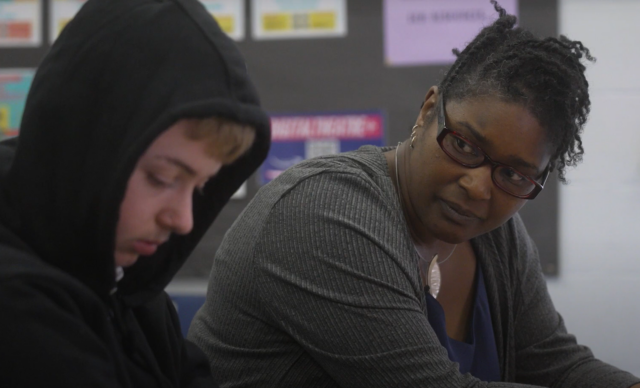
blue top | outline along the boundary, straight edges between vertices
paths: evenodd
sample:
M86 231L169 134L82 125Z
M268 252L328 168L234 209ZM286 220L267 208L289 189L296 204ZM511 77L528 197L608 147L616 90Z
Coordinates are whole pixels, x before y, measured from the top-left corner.
M426 302L429 321L440 342L447 350L450 360L459 363L459 369L462 374L469 373L480 380L489 382L494 381L500 381L501 377L497 351L485 285L482 270L478 264L476 274L476 288L474 305L471 317L470 328L467 339L463 342L452 339L447 335L444 310L436 299L426 292Z

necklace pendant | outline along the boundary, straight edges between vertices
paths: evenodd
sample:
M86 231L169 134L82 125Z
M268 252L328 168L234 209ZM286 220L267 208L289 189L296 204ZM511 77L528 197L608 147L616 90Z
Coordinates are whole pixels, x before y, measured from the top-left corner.
M429 266L427 273L427 284L429 287L429 292L435 300L439 293L441 286L441 274L438 262L438 255L435 255L432 260Z

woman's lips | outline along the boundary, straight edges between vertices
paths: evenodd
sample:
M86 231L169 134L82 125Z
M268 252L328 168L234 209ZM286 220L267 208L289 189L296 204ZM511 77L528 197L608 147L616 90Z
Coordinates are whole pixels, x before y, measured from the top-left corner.
M480 221L481 218L469 211L460 207L457 205L444 200L441 200L442 207L446 216L450 219L457 223L462 224L467 224Z

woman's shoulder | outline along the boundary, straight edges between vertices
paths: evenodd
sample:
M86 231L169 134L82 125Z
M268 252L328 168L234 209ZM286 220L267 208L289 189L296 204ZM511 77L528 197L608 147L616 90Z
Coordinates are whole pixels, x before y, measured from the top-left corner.
M296 225L301 228L306 227L308 223L319 226L331 219L350 217L362 218L366 213L368 219L393 220L398 223L402 216L395 190L386 170L386 160L382 153L385 149L369 146L356 151L310 159L293 166L269 183L261 188L230 230L225 241L257 241L260 235L271 237L284 221L288 228ZM227 253L228 244L223 244L222 251Z

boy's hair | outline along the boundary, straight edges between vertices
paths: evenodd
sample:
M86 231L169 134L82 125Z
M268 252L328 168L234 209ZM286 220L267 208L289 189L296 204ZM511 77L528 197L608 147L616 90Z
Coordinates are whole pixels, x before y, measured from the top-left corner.
M557 169L560 181L565 182L565 166L574 166L581 161L584 152L580 134L590 112L589 85L584 75L585 67L581 61L583 57L591 61L596 61L580 41L572 41L565 37L540 39L528 31L514 27L517 20L515 16L508 14L495 0L490 0L499 14L498 20L481 31L463 51L453 50L458 57L439 85L439 89L449 101L485 96L494 96L504 101L521 104L530 111L546 131L554 148L551 160L551 169Z
M185 132L187 137L191 140L206 140L206 153L223 164L231 164L249 149L253 143L255 138L255 129L249 125L239 123L229 119L218 117L212 117L204 119L188 119L189 123Z

